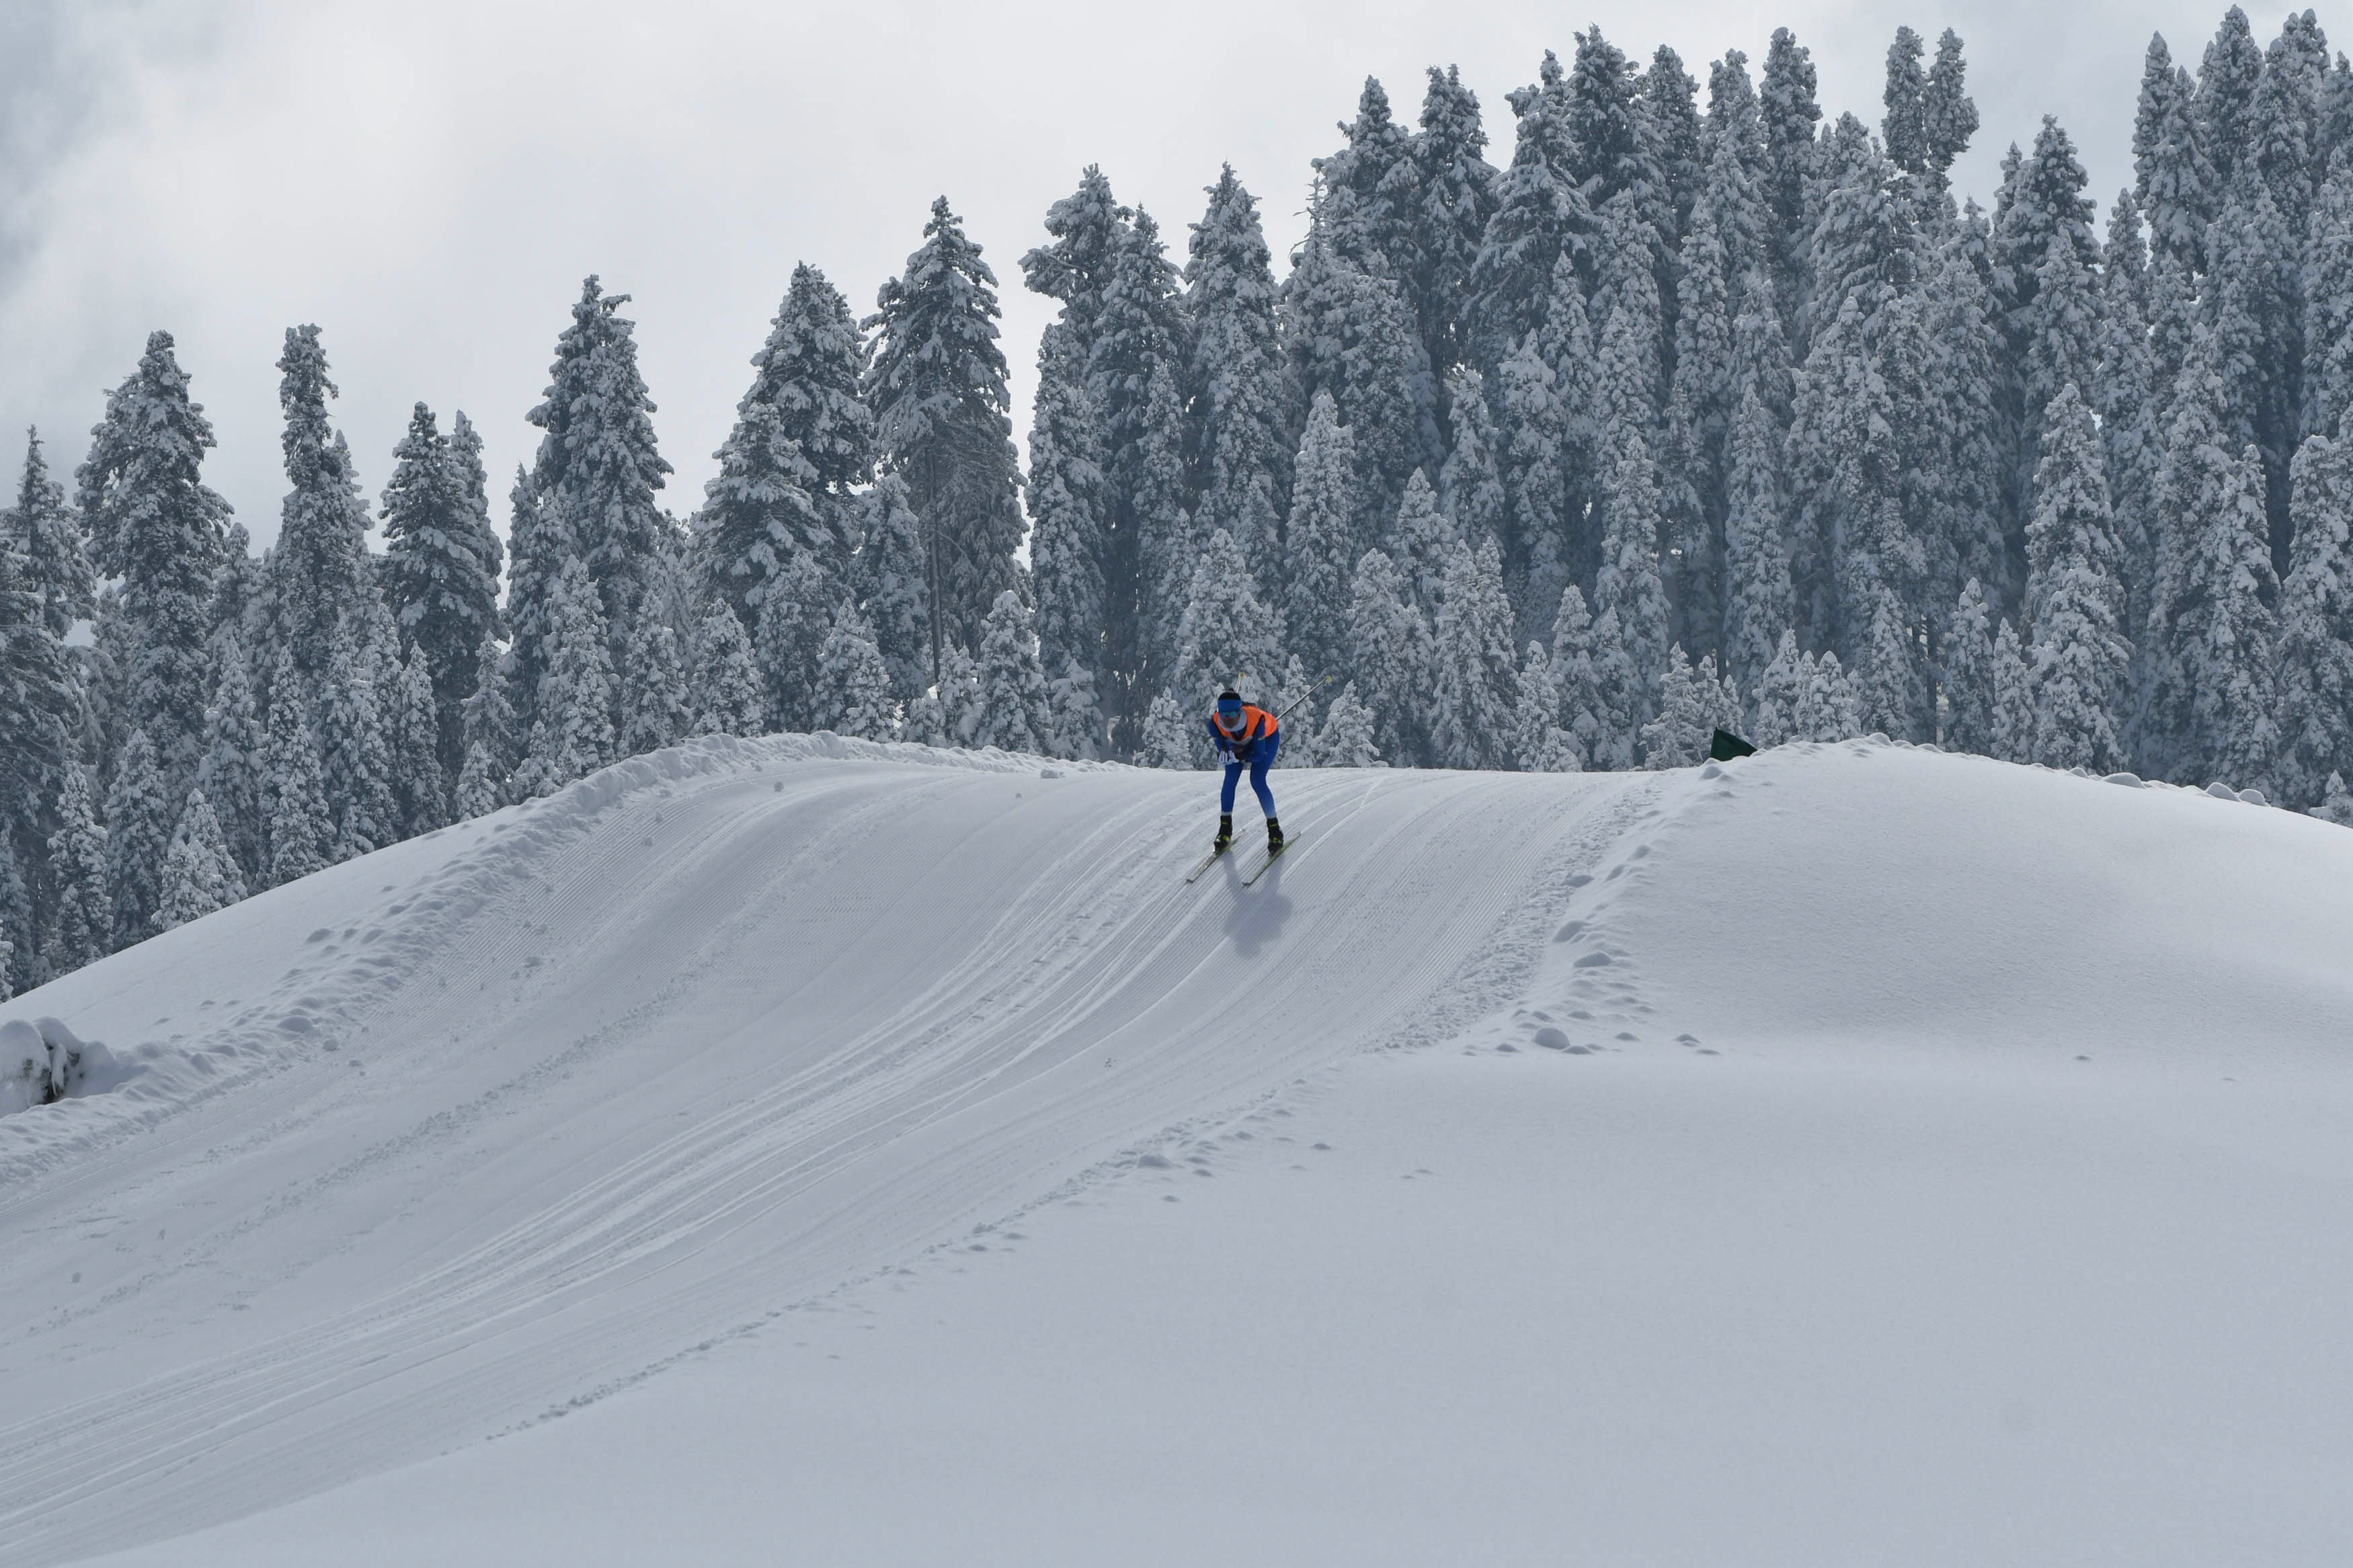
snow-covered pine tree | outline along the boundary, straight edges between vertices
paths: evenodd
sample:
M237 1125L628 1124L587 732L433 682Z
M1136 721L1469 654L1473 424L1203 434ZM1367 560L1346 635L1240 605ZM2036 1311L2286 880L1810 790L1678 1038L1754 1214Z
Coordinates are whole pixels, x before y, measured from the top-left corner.
M1038 623L1043 658L1058 668L1065 659L1082 659L1091 669L1101 667L1106 655L1103 558L1104 436L1086 384L1084 353L1070 322L1060 320L1047 326L1039 342L1038 387L1029 448L1028 502L1032 523L1029 540L1032 579L1038 601Z
M510 670L512 661L492 637L486 637L476 655L476 668L480 671L475 693L463 703L463 732L469 758L479 747L495 785L510 774L523 751Z
M1470 367L1457 365L1446 377L1447 404L1451 410L1453 441L1439 478L1439 498L1456 534L1467 540L1493 536L1501 541L1512 532L1511 508L1501 479L1498 428L1489 410L1481 377Z
M811 552L802 552L793 554L765 594L754 635L754 648L769 696L770 727L776 731L806 732L819 727L816 715L816 686L821 651L838 604L834 587Z
M995 746L1006 751L1040 752L1051 727L1047 691L1029 616L1018 593L1009 589L1000 594L989 615L979 658L980 702L975 731L968 743L977 747Z
M1658 567L1659 492L1648 444L1639 431L1628 426L1615 433L1602 541L1602 560L1594 596L1597 619L1614 618L1627 666L1619 678L1628 681L1623 719L1627 747L1631 746L1635 730L1653 713L1655 684L1666 662L1668 611Z
M1573 738L1561 722L1560 689L1553 675L1550 658L1541 641L1531 640L1528 645L1518 673L1514 709L1513 752L1520 769L1528 772L1581 772L1582 761Z
M219 670L208 712L205 753L196 776L244 883L257 887L266 862L267 826L263 784L267 764L267 731L258 712L248 660L234 630L228 630L215 647Z
M143 729L134 729L121 750L107 804L107 887L113 900L110 930L116 948L127 947L153 934L163 892L160 876L177 817L164 792L164 782L156 752Z
M2153 34L2147 50L2133 135L2136 175L2134 195L2149 220L2152 249L2157 256L2187 270L2203 268L2205 231L2219 208L2219 189L2200 143L2194 111L2195 87L2187 71L2174 65L2162 34Z
M1500 552L1490 539L1475 553L1467 542L1456 540L1450 546L1433 621L1430 680L1427 706L1432 752L1438 765L1460 768L1493 768L1506 766L1511 759L1517 674L1512 642L1514 616L1503 588Z
M1517 117L1514 157L1494 184L1495 204L1467 279L1470 362L1490 374L1543 326L1553 300L1555 265L1566 253L1576 269L1588 263L1596 222L1570 168L1572 141L1556 98L1532 85L1506 95ZM1513 416L1499 409L1507 425Z
M270 557L270 594L276 616L275 639L294 650L296 668L310 684L325 679L336 627L358 602L367 574L364 539L370 523L347 444L330 422L326 401L336 395L316 324L287 328L280 360L281 448L290 489L281 505L280 537Z
M930 680L928 617L923 596L923 550L920 523L913 512L905 482L896 475L883 474L860 496L861 538L853 575L860 607L891 672L892 696L908 702L925 689Z
M1332 156L1313 161L1324 193L1321 226L1335 253L1359 270L1409 281L1422 270L1416 252L1419 167L1412 156L1411 137L1393 118L1388 95L1377 79L1366 77L1355 120L1342 126L1349 143Z
M2259 453L2252 467L2228 445L2225 379L2212 365L2216 333L2200 325L2180 377L2158 489L2158 514L2166 520L2150 626L2152 685L2143 725L2144 773L2184 783L2221 777L2241 787L2263 784L2272 760L2277 598Z
M2133 648L2123 630L2125 610L2121 552L2113 526L2097 428L2073 382L2050 402L2035 481L2036 510L2028 528L2027 610L2032 642L2029 667L2036 722L2029 753L2033 761L2062 768L2082 766L2104 773L2124 766L2118 721L2127 696Z
M1964 89L1965 72L1961 40L1948 28L1940 38L1934 67L1924 72L1918 64L1925 50L1922 39L1907 26L1900 26L1888 54L1883 132L1887 155L1899 168L1919 179L1931 195L1944 192L1952 162L1965 148L1979 124L1977 110Z
M1200 533L1224 529L1242 544L1267 595L1278 589L1282 561L1280 519L1292 503L1294 416L1276 316L1277 289L1255 201L1228 164L1208 192L1209 204L1202 220L1192 226L1185 271L1185 309L1189 321L1190 450L1196 454L1192 489L1200 498L1192 516ZM1409 213L1397 215L1398 223L1411 224Z
M440 435L433 411L418 402L403 441L395 448L396 468L384 497L384 590L406 643L423 655L434 704L433 748L444 789L454 779L465 752L464 704L476 693L481 678L480 649L501 628L497 600L504 551L490 518L480 437L462 411L454 416L449 436Z
M1599 675L1595 667L1592 619L1581 590L1572 584L1562 594L1553 627L1550 663L1552 678L1558 693L1559 721L1576 766L1557 765L1550 771L1577 771L1604 764L1613 753L1603 747L1605 702Z
M1412 312L1395 280L1358 269L1312 229L1305 249L1284 285L1292 323L1293 373L1304 398L1329 392L1354 437L1357 465L1357 527L1360 544L1388 549L1388 531L1409 477L1417 468L1437 470L1445 457L1436 421L1437 387L1421 346Z
M694 523L706 591L721 595L747 622L756 619L767 587L792 554L810 552L829 578L844 577L861 531L853 490L871 476L874 444L873 418L860 395L866 349L847 301L817 268L798 263L764 345L752 358L755 377L737 405L737 421L717 455L721 471L705 487L705 502Z
M1444 597L1444 581L1452 567L1455 552L1468 543L1439 505L1436 494L1421 469L1416 469L1408 481L1393 524L1388 531L1392 556L1401 573L1407 591L1433 626Z
M612 676L602 600L581 556L568 559L557 582L552 610L551 663L542 683L533 732L532 784L535 794L549 794L605 766L613 758Z
M507 650L508 683L515 709L515 734L520 749L536 720L539 692L551 660L555 589L565 563L575 550L562 516L542 504L531 475L519 466L511 493L508 591L502 615L511 637Z
M1658 716L1641 727L1640 733L1644 766L1654 769L1691 766L1706 760L1715 724L1718 696L1712 660L1707 664L1704 681L1696 673L1679 644L1671 649L1660 686Z
M51 479L37 430L28 428L26 453L13 508L4 513L7 545L22 556L25 584L40 597L44 621L52 637L62 643L77 621L94 617L96 586L79 519L67 503L64 486Z
M2045 115L2031 153L2019 163L1998 200L1990 242L1991 284L2011 361L2019 380L2010 413L2010 472L2004 483L2010 521L2007 530L2013 563L2021 557L2036 450L2049 401L2067 380L2086 383L2098 343L2098 296L2088 285L2101 260L2092 225L2094 204L2084 193L2088 180L2069 136L2053 117Z
M1989 753L2003 761L2022 762L2029 760L2035 736L2033 693L2024 648L2014 622L2003 620L1992 638L1989 669L1992 682L1992 741Z
M2346 414L2353 405L2353 147L2341 146L2331 155L2306 223L2300 280L2305 313L2302 334L2305 354L2301 379L2305 398L2303 428L2335 438L2341 433Z
M725 734L748 737L766 733L768 700L751 642L735 613L722 601L714 601L702 621L697 641L694 690L700 707L694 731L699 734Z
M357 606L338 624L330 648L319 710L321 763L334 829L328 854L332 863L340 863L396 842L403 836L393 781L393 758L385 710L395 698L396 669L365 624L364 606Z
M1029 289L1062 301L1059 324L1067 329L1102 439L1102 486L1095 521L1102 583L1098 689L1123 746L1131 744L1152 688L1166 675L1191 568L1187 499L1184 400L1178 384L1186 360L1187 322L1175 272L1148 213L1118 205L1099 169L1089 166L1076 193L1050 207L1045 225L1053 242L1025 254L1021 263Z
M2148 279L2138 208L2129 190L2120 192L2112 208L2104 255L2100 364L2087 393L2098 416L2105 467L2122 558L2119 569L2126 595L2121 627L2137 642L2147 624L2148 595L2156 570L2150 510L2162 458L2154 365L2146 314ZM2138 673L2120 700L2120 721L2132 716Z
M939 738L934 743L966 749L976 746L984 719L985 696L979 666L961 646L950 646L944 658L942 679L935 696Z
M1318 738L1317 765L1327 767L1376 767L1384 765L1376 740L1376 719L1357 696L1354 681L1345 684L1326 710Z
M1403 764L1416 764L1428 755L1427 710L1433 652L1430 627L1406 591L1398 571L1387 553L1375 550L1365 552L1353 574L1349 606L1348 668L1377 723L1376 737L1381 754Z
M1783 629L1774 656L1752 685L1748 737L1760 750L1804 738L1798 727L1799 710L1806 689L1810 657L1800 653L1794 630ZM1982 605L1978 609L1981 626ZM1981 668L1982 660L1971 669Z
M499 809L501 803L501 775L485 746L479 742L470 743L453 799L453 820L459 822L471 821Z
M1744 689L1753 689L1775 655L1776 645L1792 626L1793 606L1786 537L1782 435L1751 377L1742 395L1730 448L1728 506L1724 525L1725 615L1724 644L1728 672Z
M2272 776L2285 805L2306 809L2324 802L2332 781L2353 770L2353 439L2307 437L2295 461L2295 531L2291 571L2282 586L2280 625L2280 756Z
M1495 372L1499 431L1498 463L1507 504L1504 531L1508 577L1515 585L1530 616L1540 616L1544 599L1571 576L1573 510L1567 463L1572 446L1572 409L1555 369L1542 351L1550 334L1535 331L1524 340ZM1563 319L1572 312L1581 324L1584 310L1574 286L1574 267L1564 263Z
M77 749L80 700L75 672L48 622L45 596L32 576L14 528L0 527L0 834L15 863L30 874L16 952L19 979L32 984L40 955L36 935L37 917L47 919L46 889L41 886L47 838L55 829L54 806ZM25 509L5 520L12 525Z
M1996 682L1993 665L1993 620L1979 582L1973 577L1964 585L1941 641L1943 714L1940 740L1945 750L1999 757L1996 741Z
M1794 330L1804 298L1807 274L1803 264L1813 225L1807 195L1819 162L1815 129L1822 114L1816 100L1817 75L1810 53L1787 28L1778 28L1770 38L1758 94L1758 110L1763 146L1757 177L1769 224L1770 262L1786 331ZM1802 352L1803 344L1792 336L1793 347Z
M163 893L154 925L158 931L173 929L244 900L248 891L240 871L229 851L217 819L201 789L190 794L170 843L163 868Z
M1461 83L1459 68L1430 67L1419 132L1412 142L1418 200L1413 250L1421 270L1411 289L1420 315L1422 340L1434 373L1442 375L1472 361L1468 309L1473 297L1472 277L1487 225L1495 208L1497 172L1482 158L1486 141L1476 96Z
M439 752L439 722L435 701L434 681L426 649L421 643L411 647L406 660L379 666L390 685L381 702L388 757L399 816L399 837L403 839L437 829L449 821L448 778L442 769Z
M1207 765L1198 754L1206 747L1198 735L1199 721L1173 693L1164 690L1155 696L1148 709L1138 752L1142 765L1164 769L1194 769Z
M79 763L69 763L58 804L58 826L48 841L48 873L55 900L50 939L45 952L52 973L61 975L94 961L111 949L112 905L107 884L108 860L106 831L97 821L88 770Z
M1333 673L1348 669L1348 589L1355 559L1355 460L1352 431L1339 422L1336 405L1328 393L1318 393L1310 413L1295 467L1296 481L1289 525L1283 605L1291 646L1312 671Z
M645 616L628 637L621 686L624 713L617 742L620 756L640 755L671 745L691 731L696 715L686 687L686 672L676 633L665 620Z
M334 837L334 825L317 742L305 710L301 681L290 648L280 647L273 687L277 696L270 708L265 797L268 815L268 886L282 885L326 867Z
M1261 602L1239 546L1223 530L1211 533L1195 568L1187 606L1179 624L1175 673L1169 688L1190 716L1204 713L1216 692L1230 681L1250 700L1271 698L1284 664L1282 616Z
M137 729L148 742L157 801L183 799L201 755L209 659L206 646L213 583L222 552L227 503L200 482L202 455L215 441L201 407L187 399L187 377L176 363L170 333L152 333L138 369L111 393L87 459L77 472L80 511L90 529L98 570L121 581L117 600L128 657L117 735ZM120 835L141 854L154 851L144 879L116 893L135 918L117 935L132 942L146 935L153 907L153 878L171 826L168 817L150 846L140 828Z
M1625 771L1636 766L1639 729L1655 700L1657 671L1646 680L1629 645L1618 605L1607 604L1593 616L1589 639L1592 703L1587 752L1591 766L1598 771Z
M881 741L895 739L897 717L887 668L871 633L854 606L845 603L838 609L820 654L817 695L818 714L826 727L850 738Z
M569 552L585 564L600 597L600 619L617 642L634 626L659 560L671 550L675 527L653 499L672 467L659 456L650 417L656 408L638 367L633 321L617 314L628 294L604 295L598 277L591 275L572 309L572 324L560 335L544 399L526 417L543 433L529 479L533 500L544 522L559 522Z
M1819 742L1841 739L1840 705L1842 696L1851 700L1851 693L1833 651L1825 650L1820 657L1810 652L1800 655L1798 669L1798 685L1790 710L1790 742Z
M1108 742L1091 671L1074 659L1065 658L1058 673L1048 681L1049 731L1045 742L1051 755L1071 760L1094 760L1102 756Z
M934 673L941 673L944 642L978 643L988 607L1020 574L1015 553L1023 533L1017 458L1011 441L1005 362L997 342L996 279L944 196L934 202L922 246L909 257L904 274L881 287L876 313L860 325L876 339L862 392L875 415L878 456L908 487L911 510L920 521Z

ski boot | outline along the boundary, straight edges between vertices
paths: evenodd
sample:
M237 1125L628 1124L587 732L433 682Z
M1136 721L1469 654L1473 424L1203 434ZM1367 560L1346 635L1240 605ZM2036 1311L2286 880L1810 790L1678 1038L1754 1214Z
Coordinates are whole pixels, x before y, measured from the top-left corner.
M1229 848L1232 841L1232 826L1230 815L1220 815L1219 830L1212 847L1212 853L1220 853Z
M1283 835L1278 820L1270 816L1266 820L1269 851L1270 857L1280 853L1283 847L1284 842Z

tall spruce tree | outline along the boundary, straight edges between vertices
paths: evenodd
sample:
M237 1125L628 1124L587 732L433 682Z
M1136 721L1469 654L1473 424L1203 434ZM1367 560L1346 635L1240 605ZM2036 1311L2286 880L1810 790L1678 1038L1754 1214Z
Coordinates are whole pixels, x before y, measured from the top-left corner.
M94 961L111 949L112 905L107 884L108 864L106 832L97 820L88 770L78 763L69 764L58 811L58 824L48 843L49 873L55 901L50 937L45 952L52 974L63 974Z
M95 614L95 584L79 519L67 502L64 487L51 479L37 430L28 428L26 451L14 505L4 516L8 546L23 557L24 586L39 596L44 622L52 637L63 643L76 621L91 619Z
M1473 295L1472 279L1486 227L1495 209L1497 172L1483 158L1486 139L1476 96L1462 84L1458 68L1449 66L1443 73L1431 66L1413 150L1419 207L1413 252L1422 269L1413 288L1426 354L1437 374L1472 362L1470 307Z
M2036 717L2031 760L2057 767L2084 767L2103 773L2124 766L2120 718L2129 693L2132 647L2124 629L2123 552L2115 535L2098 435L2092 414L2071 382L2051 401L2035 480L2036 511L2028 527L2029 574L2025 601L2032 638L2029 667Z
M1106 668L1103 508L1105 503L1105 437L1087 387L1083 353L1070 321L1050 322L1040 338L1038 389L1029 447L1028 502L1032 523L1029 544L1040 641L1048 662L1057 667L1066 658L1077 658L1097 672Z
M347 444L329 421L327 400L336 395L316 324L287 328L283 353L276 366L281 373L280 399L284 416L281 447L290 489L281 505L280 537L271 557L271 595L277 616L276 638L293 650L297 670L312 683L325 678L335 628L357 603L367 575L365 540L369 521Z
M209 603L230 508L200 480L202 455L215 441L200 405L191 402L169 332L152 333L138 369L110 395L105 416L95 428L90 455L79 470L79 509L90 531L97 569L121 581L117 597L127 653L119 733L140 730L151 749L158 801L184 800L201 754L208 669ZM153 909L153 894L140 882L127 893L132 921L117 936L134 941L144 935ZM149 846L136 834L119 835L136 855L153 848L159 865L164 839Z
M162 871L163 893L154 921L157 931L173 929L241 900L247 894L247 885L227 845L220 826L202 790L190 793L170 843Z
M855 489L871 476L874 422L860 394L866 348L847 301L816 268L797 263L765 342L752 358L755 377L737 405L737 422L717 456L721 472L705 486L705 503L695 523L706 588L725 597L747 621L755 620L768 587L794 552L809 552L834 578L845 576L860 533Z
M929 617L924 592L924 553L921 526L913 510L907 485L897 475L884 474L860 497L862 534L852 576L859 605L890 670L893 696L909 702L924 689L928 680Z
M272 686L275 697L269 711L266 803L268 816L269 886L282 885L328 866L334 828L319 749L301 691L301 682L290 648L280 647Z
M268 734L258 710L249 668L241 643L231 631L217 646L218 672L208 713L205 754L197 773L198 784L213 810L226 847L236 862L242 880L249 887L259 886L266 863L267 822L265 814ZM288 692L289 702L298 700L296 693Z
M617 312L631 296L603 294L599 279L591 275L572 309L572 324L560 335L544 398L526 417L543 433L530 475L531 500L542 524L558 522L568 548L585 564L600 597L600 616L616 642L625 639L657 577L657 563L672 551L674 526L654 500L671 468L659 455L651 422L655 405L638 368L633 322ZM516 547L519 568L524 549L519 538Z
M1188 448L1193 454L1191 489L1199 496L1194 521L1203 533L1221 527L1240 541L1257 566L1262 593L1278 587L1282 557L1280 521L1291 505L1293 419L1276 312L1278 293L1255 201L1228 165L1209 192L1208 210L1191 230L1184 277L1190 340Z
M875 416L878 456L905 482L922 531L934 676L939 677L944 640L977 644L989 605L1020 576L1015 552L1023 532L1018 463L1010 437L1006 363L997 343L996 279L943 195L933 204L921 247L909 257L904 274L881 287L878 311L861 324L877 338L863 387Z
M396 469L384 495L385 552L383 573L385 596L409 646L422 655L431 688L433 753L444 790L453 783L465 756L464 706L480 687L481 646L501 629L497 598L504 547L491 525L479 437L462 412L455 416L450 435L441 436L433 411L418 402L402 442L395 449Z
M1354 514L1356 473L1352 431L1339 421L1336 405L1327 393L1315 398L1295 464L1296 482L1288 535L1283 606L1292 647L1312 673L1354 672L1348 661L1348 592L1356 557Z

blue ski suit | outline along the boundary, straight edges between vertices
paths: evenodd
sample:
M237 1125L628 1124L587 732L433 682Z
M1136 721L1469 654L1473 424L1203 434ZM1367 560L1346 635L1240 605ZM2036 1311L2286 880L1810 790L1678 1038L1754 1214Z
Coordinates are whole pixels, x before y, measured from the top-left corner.
M1279 751L1281 740L1277 717L1255 705L1245 704L1238 730L1229 731L1213 710L1206 723L1212 741L1225 758L1221 794L1221 813L1231 815L1237 785L1244 766L1248 767L1251 786L1267 818L1278 816L1266 775Z

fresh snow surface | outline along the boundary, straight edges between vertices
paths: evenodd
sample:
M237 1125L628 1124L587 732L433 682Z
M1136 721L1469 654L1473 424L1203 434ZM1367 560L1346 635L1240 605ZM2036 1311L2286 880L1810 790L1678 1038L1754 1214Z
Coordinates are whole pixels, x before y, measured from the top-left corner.
M0 1564L626 1563L2343 1563L2353 1546L2353 833L2258 806L1883 745L1795 746L1701 771L1582 776L1331 771L1277 775L1297 849L1247 891L1237 860L1185 887L1211 821L1208 778L814 739L699 742L238 904L0 1008L111 1047L114 1086L0 1121Z

